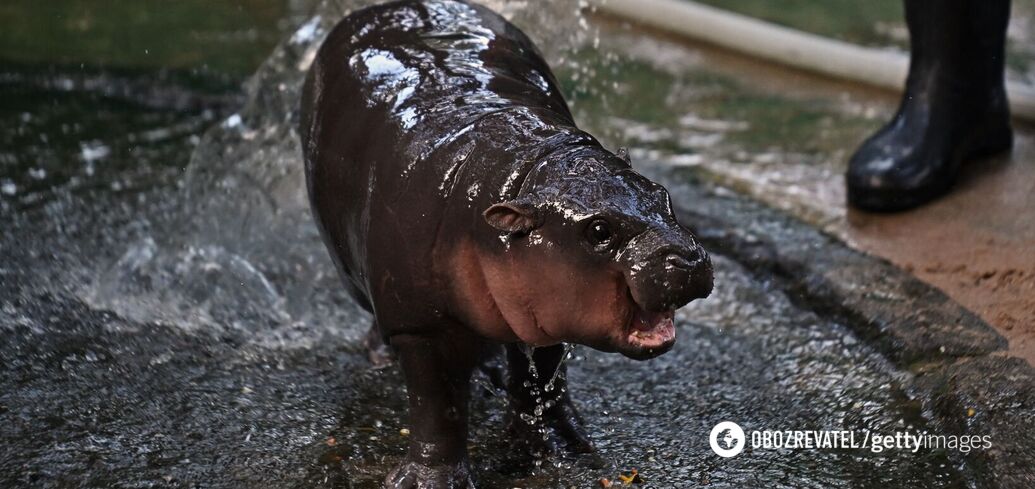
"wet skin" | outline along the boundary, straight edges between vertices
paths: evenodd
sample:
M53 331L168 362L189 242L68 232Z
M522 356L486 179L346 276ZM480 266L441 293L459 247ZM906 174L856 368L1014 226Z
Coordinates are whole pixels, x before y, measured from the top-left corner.
M503 344L508 347L510 407L525 414L535 407L525 383L538 384L541 392L561 361L564 342L574 342L643 360L666 352L674 342L673 311L692 300L709 295L712 285L711 261L692 235L675 220L666 190L631 170L626 156L613 154L576 127L550 70L527 36L486 8L455 1L403 1L362 9L345 18L329 35L315 58L303 91L300 126L312 209L325 241L350 293L374 314L377 331L398 357L409 392L412 436L407 460L387 477L386 487L473 487L466 462L467 404L470 373ZM550 450L588 451L591 445L559 375L550 391L555 401L543 414L547 440L523 423L511 423L516 432ZM532 377L521 343L539 347L532 358L542 376Z

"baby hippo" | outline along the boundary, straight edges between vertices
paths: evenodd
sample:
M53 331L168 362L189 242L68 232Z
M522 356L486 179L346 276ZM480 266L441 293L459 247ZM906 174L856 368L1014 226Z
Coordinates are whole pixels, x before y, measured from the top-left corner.
M712 291L711 260L692 235L676 221L666 190L632 170L624 151L614 155L576 125L554 77L534 45L520 30L487 8L456 0L403 0L355 11L333 29L317 54L303 89L300 130L312 209L328 249L351 295L374 315L376 332L397 356L408 388L411 434L407 459L387 476L386 488L473 488L467 460L467 409L471 372L503 344L508 351L508 388L512 411L527 414L537 405L532 390L549 402L537 427L516 420L511 429L548 449L578 452L593 449L560 375L552 376L561 363L567 341L641 360L667 352L675 340L674 310ZM523 345L536 346L534 355L526 355Z

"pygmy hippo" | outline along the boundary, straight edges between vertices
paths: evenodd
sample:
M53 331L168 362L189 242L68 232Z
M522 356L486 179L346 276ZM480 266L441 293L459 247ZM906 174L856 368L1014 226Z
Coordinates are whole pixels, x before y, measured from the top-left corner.
M534 390L546 406L539 428L517 421L511 427L553 450L588 451L592 448L561 376L548 375L561 367L565 341L641 359L667 352L674 342L673 310L712 291L711 260L692 235L676 221L666 189L633 171L625 153L613 154L576 126L550 69L526 34L487 8L456 0L405 0L362 9L346 17L331 31L315 59L303 89L300 126L311 206L327 247L352 296L375 316L375 329L397 355L407 383L412 434L407 459L389 474L385 484L392 488L472 487L466 451L469 378L488 353L506 344L509 374L506 384L514 413L527 413L535 407ZM536 346L528 356L522 345Z

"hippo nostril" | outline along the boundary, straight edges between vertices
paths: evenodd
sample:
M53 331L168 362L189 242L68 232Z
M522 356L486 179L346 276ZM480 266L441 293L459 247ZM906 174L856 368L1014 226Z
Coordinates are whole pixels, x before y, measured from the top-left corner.
M665 263L670 266L686 270L689 270L693 268L693 263L689 260L682 256L677 254L669 254L665 259Z

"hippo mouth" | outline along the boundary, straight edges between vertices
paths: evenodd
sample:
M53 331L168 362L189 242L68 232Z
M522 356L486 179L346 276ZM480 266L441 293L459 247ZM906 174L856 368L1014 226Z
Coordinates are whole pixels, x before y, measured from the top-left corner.
M674 311L654 312L646 311L633 301L633 310L626 329L626 342L629 348L623 350L624 355L637 359L646 359L654 357L666 352L673 346L675 339Z

